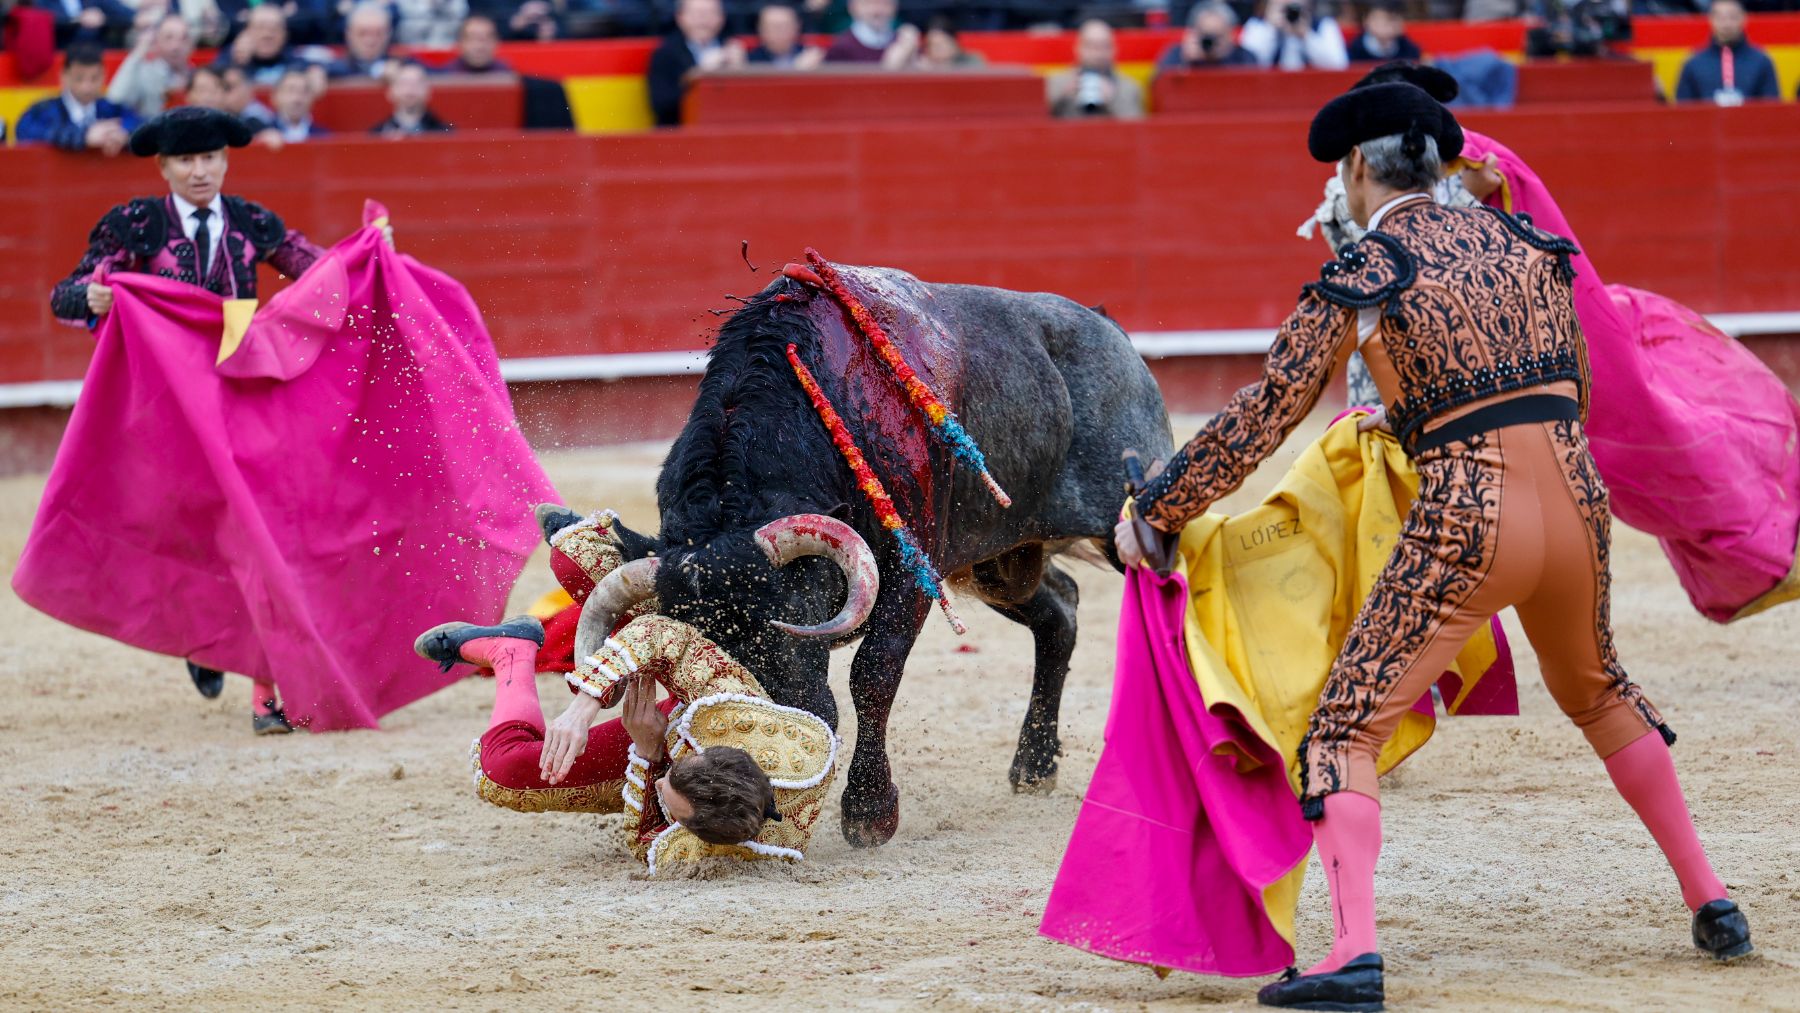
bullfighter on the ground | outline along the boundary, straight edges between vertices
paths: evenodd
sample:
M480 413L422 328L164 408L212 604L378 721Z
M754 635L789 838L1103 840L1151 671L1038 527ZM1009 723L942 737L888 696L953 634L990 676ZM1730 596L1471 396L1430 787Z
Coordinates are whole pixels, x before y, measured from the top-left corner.
M420 635L415 650L447 667L461 661L489 668L496 679L496 698L489 728L470 748L478 798L520 812L567 811L626 814L626 844L651 872L710 856L801 860L835 775L838 739L818 716L772 703L754 676L691 626L655 613L656 601L641 580L644 566L624 563L609 513L583 518L549 503L539 508L555 574L604 640L578 635L575 670L566 676L577 698L547 727L536 690L537 655L545 637L539 621L527 615L493 627L451 622ZM594 726L601 707L623 703L622 717ZM654 701L659 683L672 694L659 704Z
M1719 960L1750 953L1749 925L1708 863L1685 803L1668 747L1675 736L1616 659L1609 618L1610 547L1607 493L1587 449L1582 427L1589 380L1585 348L1571 294L1573 245L1495 209L1441 208L1430 197L1444 162L1460 154L1464 134L1449 111L1411 83L1387 83L1353 91L1326 104L1312 124L1308 149L1319 162L1337 163L1355 219L1370 231L1324 270L1279 331L1261 380L1239 391L1136 499L1136 511L1160 532L1174 532L1239 485L1316 404L1332 374L1358 348L1370 366L1393 431L1415 462L1421 485L1394 551L1346 638L1300 748L1302 810L1311 823L1331 897L1335 931L1331 953L1307 971L1264 987L1258 999L1268 1006L1378 1010L1384 996L1373 906L1374 867L1382 840L1375 757L1405 712L1446 668L1468 637L1501 608L1514 606L1529 636L1551 695L1586 737L1675 870L1693 918L1694 944ZM1116 530L1122 557L1141 562L1141 549L1129 520Z
M108 274L145 273L196 285L228 299L256 299L258 265L266 262L288 277L299 277L324 251L261 205L222 192L230 147L246 147L253 135L241 119L218 110L183 106L150 119L131 134L130 149L135 156L154 157L170 191L161 197L141 197L108 210L90 233L88 249L71 275L53 289L51 300L54 315L62 322L92 329L112 307L113 289L104 282ZM258 735L290 732L273 681L258 681L253 692L253 729ZM201 695L213 699L223 691L223 673L188 661L188 671Z

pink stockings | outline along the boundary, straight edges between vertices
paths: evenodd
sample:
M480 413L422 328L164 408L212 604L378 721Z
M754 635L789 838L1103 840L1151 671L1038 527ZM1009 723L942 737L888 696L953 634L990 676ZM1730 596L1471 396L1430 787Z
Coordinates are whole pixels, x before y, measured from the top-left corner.
M469 641L461 648L461 655L465 660L491 668L494 672L496 687L495 703L490 720L490 729L506 722L516 721L531 725L541 736L546 726L537 690L536 677L537 646L533 642L517 638L487 637Z
M1665 855L1678 878L1684 901L1691 910L1697 910L1707 902L1728 896L1724 885L1711 868L1694 826L1668 748L1661 735L1651 731L1604 759L1605 766L1620 795L1631 805Z
M1324 816L1312 828L1330 894L1334 926L1333 945L1327 957L1307 970L1306 974L1329 973L1359 955L1378 951L1374 909L1374 871L1382 840L1379 802L1369 796L1343 790L1329 795L1324 799Z
M1374 906L1374 871L1382 840L1379 802L1356 792L1340 791L1324 798L1324 817L1313 825L1314 835L1330 893L1334 926L1333 946L1326 958L1307 970L1308 975L1332 971L1360 954L1378 951ZM1667 745L1656 731L1649 731L1605 759L1604 764L1616 788L1647 827L1677 875L1685 902L1691 911L1727 895L1724 885L1711 868L1691 819Z

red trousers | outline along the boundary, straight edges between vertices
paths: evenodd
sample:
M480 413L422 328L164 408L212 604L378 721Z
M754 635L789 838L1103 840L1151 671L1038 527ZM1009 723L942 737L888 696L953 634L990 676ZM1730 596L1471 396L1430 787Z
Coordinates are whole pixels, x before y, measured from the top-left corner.
M622 787L631 739L618 718L590 728L588 744L561 783L553 786L541 779L539 764L545 729L522 720L504 721L488 729L476 743L476 788L478 796L493 804L523 812L567 811L608 813L622 811ZM666 716L677 703L672 697L659 702L658 707Z

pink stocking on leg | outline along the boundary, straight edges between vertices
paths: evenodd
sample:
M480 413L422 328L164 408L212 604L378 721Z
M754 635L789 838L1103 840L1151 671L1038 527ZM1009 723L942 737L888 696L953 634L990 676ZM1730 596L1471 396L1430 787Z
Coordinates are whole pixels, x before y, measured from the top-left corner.
M1667 746L1661 735L1652 730L1605 759L1604 764L1620 795L1630 804L1658 844L1678 877L1684 901L1692 911L1711 901L1728 896L1725 887L1711 867L1695 829Z
M278 699L278 692L276 687L272 682L253 680L252 713L258 715L270 713L276 708Z
M537 691L536 676L537 646L531 641L515 638L488 637L469 641L461 647L461 656L467 661L492 668L495 674L496 698L490 721L490 728L517 720L528 724L541 734L545 732L546 726Z
M1312 825L1330 896L1334 927L1333 947L1326 958L1305 971L1306 975L1332 972L1359 955L1378 951L1374 905L1374 872L1382 840L1379 802L1367 796L1343 790L1325 797L1323 818Z

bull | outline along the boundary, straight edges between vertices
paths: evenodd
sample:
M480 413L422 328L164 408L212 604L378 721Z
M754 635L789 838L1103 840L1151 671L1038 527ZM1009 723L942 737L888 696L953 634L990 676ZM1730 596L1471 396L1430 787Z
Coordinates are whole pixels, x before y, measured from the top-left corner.
M885 749L887 721L909 654L933 603L909 571L802 387L787 355L790 346L818 379L923 548L954 584L1032 632L1036 673L1009 778L1016 792L1048 792L1057 777L1059 703L1076 638L1077 584L1055 557L1086 545L1118 564L1110 536L1122 499L1121 453L1129 448L1166 459L1172 440L1161 392L1124 332L1106 316L1061 297L963 285L928 284L895 270L842 267L835 274L877 319L914 370L958 417L1013 502L1003 507L973 470L934 438L845 308L809 269L790 264L783 275L730 316L718 331L689 419L672 446L656 483L661 530L653 539L619 526L627 560L587 599L577 636L576 658L586 658L629 607L655 594L663 613L697 627L756 674L776 702L809 710L837 728L838 705L827 683L829 650L859 640L848 681L857 719L855 748L842 798L843 834L856 847L885 844L899 826L899 798Z

